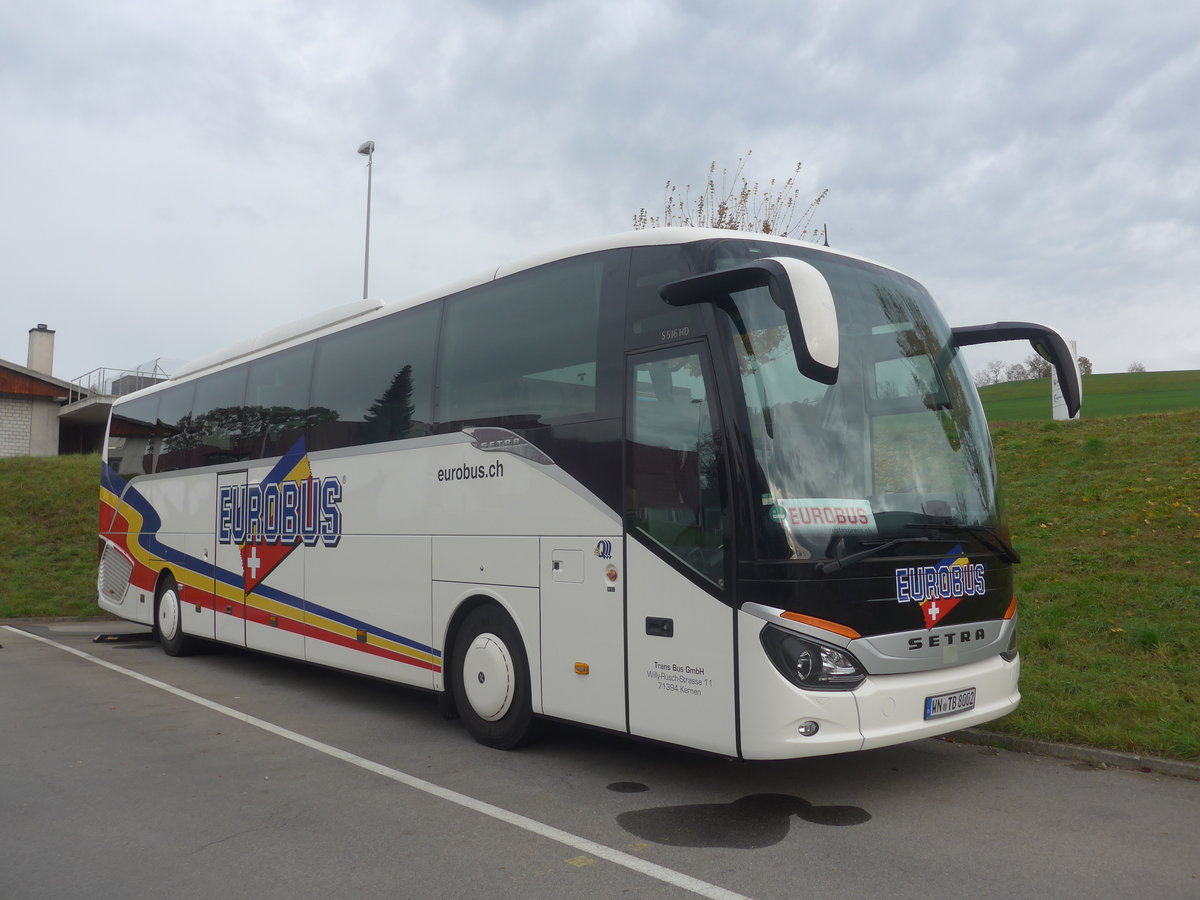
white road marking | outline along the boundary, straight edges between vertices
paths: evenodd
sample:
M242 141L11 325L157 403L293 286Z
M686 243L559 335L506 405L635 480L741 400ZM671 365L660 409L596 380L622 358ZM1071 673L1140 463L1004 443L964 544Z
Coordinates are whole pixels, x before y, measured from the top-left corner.
M714 900L750 900L750 898L529 818L405 773L250 715L50 639L9 626L2 626L5 630L56 648L160 690L334 758L455 804L565 845L590 856L610 862L671 885Z

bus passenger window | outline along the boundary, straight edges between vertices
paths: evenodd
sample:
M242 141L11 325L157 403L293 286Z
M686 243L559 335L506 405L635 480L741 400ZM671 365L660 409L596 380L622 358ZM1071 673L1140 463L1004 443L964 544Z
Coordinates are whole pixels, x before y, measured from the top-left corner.
M155 472L185 469L192 466L192 451L196 444L195 430L192 421L192 403L195 391L195 381L166 389L160 396L156 433L159 443L158 453L155 462Z
M601 295L605 263L601 257L584 257L515 274L471 290L447 300L443 338L439 418L442 423L474 423L489 421L512 427L530 427L551 420L595 414L597 406L596 388Z
M122 403L114 407L110 423L107 456L108 463L123 477L152 473L156 439L157 411L161 394L155 394L148 397Z
M318 344L309 427L309 448L315 450L354 446L422 436L430 433L434 357L441 304L434 303L394 314L324 338Z
M191 465L196 466L231 463L245 458L243 431L245 424L244 404L247 367L243 365L204 376L198 381L193 412L193 424L196 436Z
M246 396L249 426L246 430L247 456L252 459L282 456L303 436L308 412L308 401L314 346L306 344L254 361L250 365Z

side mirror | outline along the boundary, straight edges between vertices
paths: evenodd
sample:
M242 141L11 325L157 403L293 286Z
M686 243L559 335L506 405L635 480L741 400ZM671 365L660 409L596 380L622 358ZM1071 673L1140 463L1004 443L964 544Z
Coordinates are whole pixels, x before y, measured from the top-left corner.
M1074 417L1080 408L1082 397L1082 383L1079 371L1067 342L1058 331L1050 327L1033 323L1017 322L999 322L993 324L952 328L954 343L957 347L995 342L1026 339L1038 354L1053 365L1069 416Z
M693 277L664 285L658 292L669 305L682 306L708 302L724 306L730 294L766 286L773 301L784 312L799 372L826 385L837 382L840 352L837 312L828 283L815 267L798 259L777 257L760 259L746 265Z

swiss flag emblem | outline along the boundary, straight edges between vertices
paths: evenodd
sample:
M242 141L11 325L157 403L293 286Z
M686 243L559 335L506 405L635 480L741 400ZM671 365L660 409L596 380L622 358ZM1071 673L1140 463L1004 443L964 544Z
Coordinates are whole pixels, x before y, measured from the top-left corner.
M301 543L298 538L293 544L270 544L253 541L244 544L240 550L244 579L244 591L248 595Z
M926 601L920 605L927 630L939 625L944 617L961 601L963 597L951 597Z

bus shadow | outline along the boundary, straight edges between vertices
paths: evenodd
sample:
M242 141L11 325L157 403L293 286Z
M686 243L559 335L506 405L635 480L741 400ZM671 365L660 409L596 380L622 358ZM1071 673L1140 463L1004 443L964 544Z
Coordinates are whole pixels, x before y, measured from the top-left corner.
M618 824L628 832L647 841L668 845L700 848L759 849L777 844L786 838L795 819L813 824L829 826L847 826L863 824L871 819L870 813L856 806L817 806L799 797L773 793L747 795L730 803L706 803L648 808L621 813L616 818Z

